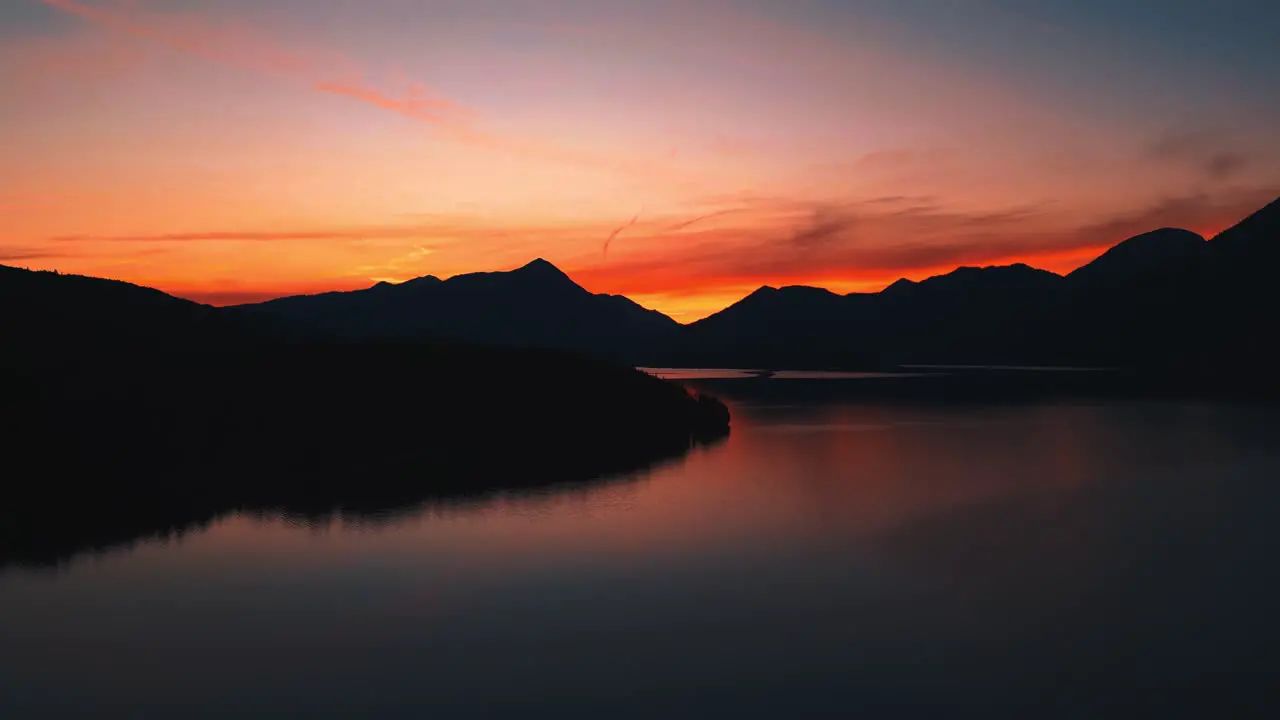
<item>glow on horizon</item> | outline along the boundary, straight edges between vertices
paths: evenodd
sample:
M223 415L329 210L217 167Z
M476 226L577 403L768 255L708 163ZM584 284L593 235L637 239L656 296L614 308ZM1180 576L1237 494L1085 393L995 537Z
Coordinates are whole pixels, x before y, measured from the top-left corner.
M1084 25L1001 14L982 1L970 2L943 43L930 14L879 0L851 6L828 2L552 0L534 6L506 0L315 0L304 13L288 2L234 0L20 0L0 10L0 126L7 145L0 169L0 263L119 278L216 304L517 266L543 256L595 292L620 293L686 322L716 311L762 285L816 284L840 292L878 290L900 277L918 279L963 265L1021 262L1065 273L1129 235L1166 225L1214 233L1275 197L1280 184L1277 98L1223 78L1231 66L1163 70ZM1073 49L1075 79L1049 75L1042 54ZM1143 84L1141 93L1114 86L1117 71ZM1008 34L981 38L983 23L1024 33ZM1276 64L1273 54L1253 60L1260 74ZM999 51L1027 61L993 65Z

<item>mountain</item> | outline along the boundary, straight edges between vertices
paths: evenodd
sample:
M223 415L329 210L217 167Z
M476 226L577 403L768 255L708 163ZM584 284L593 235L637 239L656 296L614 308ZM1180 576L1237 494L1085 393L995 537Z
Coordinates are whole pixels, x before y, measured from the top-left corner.
M1280 203L1279 199L1209 241L1190 231L1166 227L1125 240L1066 277L1020 264L982 268L966 267L919 282L901 279L880 292L840 295L809 287L761 288L733 306L689 326L679 359L702 365L878 369L904 364L1065 365L1161 368L1176 372L1219 372L1228 367L1261 367L1280 358L1266 334L1280 307L1280 291L1273 277L1280 266Z
M1110 292L1130 287L1136 282L1177 282L1181 275L1207 259L1211 251L1207 242L1201 235L1186 230L1171 228L1164 228L1136 236L1120 243L1089 263L1079 268L1067 276L1069 280L1092 292Z
M546 260L538 259L514 271L473 273L442 280L429 276L399 284L381 283L364 290L291 297L234 308L231 312L267 318L313 336L356 341L430 338L517 347L543 347L640 362L676 341L680 328L674 320L617 295L591 294Z
M800 286L779 288L762 287L734 305L683 328L682 342L664 365L702 367L845 367L866 365L871 344L843 330L851 327L858 310L859 300L856 296L842 296L824 289Z
M142 346L187 347L194 348L215 346L233 338L248 337L252 331L237 319L208 306L177 298L156 290L119 281L41 271L32 271L0 265L0 343L7 354L114 350L125 351Z
M1255 260L1268 259L1273 260L1280 256L1280 198L1278 198L1239 223L1216 236L1211 242L1215 252L1223 261L1236 266L1250 263Z
M1271 330L1280 314L1280 285L1275 277L1280 266L1280 198L1209 241L1214 260L1194 278L1202 299L1193 310L1198 319L1199 336L1207 347L1213 349L1219 363L1229 361L1236 366L1262 372L1273 372L1280 359L1280 344L1274 341Z
M688 326L684 357L709 365L754 365L770 367L877 367L909 362L959 362L997 355L1012 363L1022 342L1044 332L1033 309L1050 305L1064 278L1052 273L1021 265L959 268L950 273L918 282L900 280L879 293L836 294L810 287L762 288L735 305Z

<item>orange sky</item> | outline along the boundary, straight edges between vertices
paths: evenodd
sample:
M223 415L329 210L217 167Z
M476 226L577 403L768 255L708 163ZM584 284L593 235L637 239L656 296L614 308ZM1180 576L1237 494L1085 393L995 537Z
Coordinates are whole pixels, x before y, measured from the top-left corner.
M764 285L817 284L839 291L875 290L902 276L917 279L965 264L1022 262L1067 272L1128 235L1171 224L1211 234L1274 198L1280 185L1280 142L1270 129L1280 116L1264 89L1217 79L1215 66L1167 78L1087 25L1027 23L1024 46L977 34L1020 19L974 9L943 36L929 35L938 19L870 0L855 12L836 3L682 2L458 0L317 0L306 7L275 0L15 0L0 11L0 263L122 278L216 305L433 275L511 268L544 256L592 291L622 293L686 322L710 313ZM1066 78L1035 50L1089 50ZM995 62L995 49L1026 62Z

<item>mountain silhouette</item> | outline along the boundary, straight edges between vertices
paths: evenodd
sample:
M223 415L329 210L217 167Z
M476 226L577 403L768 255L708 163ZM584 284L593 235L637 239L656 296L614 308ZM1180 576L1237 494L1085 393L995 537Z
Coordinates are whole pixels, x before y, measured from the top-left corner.
M1209 257L1210 249L1204 237L1190 231L1173 228L1163 228L1125 240L1091 262L1070 273L1067 278L1091 291L1112 291L1131 286L1136 282L1149 282L1153 280L1177 281L1181 275Z
M918 282L901 279L878 293L836 294L810 287L762 288L736 304L687 327L679 360L707 366L729 365L798 368L887 369L905 364L948 364L1112 367L1167 372L1223 373L1250 367L1255 375L1279 358L1263 329L1272 322L1279 305L1274 276L1280 264L1280 203L1279 199L1209 241L1188 230L1164 228L1130 238L1065 277L1021 264L979 268L966 267Z
M957 362L976 359L982 353L1003 354L1001 349L1015 342L1007 333L1016 329L1018 342L1043 331L1032 309L1048 305L1064 278L1020 264L1000 267L966 267L919 282L900 280L879 293L838 294L807 287L760 290L734 305L689 326L684 350L689 358L708 365L741 364L770 367L875 369L907 362Z
M1225 262L1234 265L1264 258L1280 258L1280 197L1257 211L1241 222L1217 235L1212 241L1216 255Z
M139 348L205 349L248 340L258 333L257 327L213 307L181 299L150 288L119 281L44 271L32 271L0 265L0 346L9 357L76 353L131 352ZM271 332L263 325L261 332Z
M1198 301L1194 306L1182 308L1182 312L1194 318L1196 334L1204 349L1194 355L1204 365L1218 366L1228 361L1234 367L1252 374L1271 373L1280 359L1280 345L1272 340L1270 331L1280 310L1280 287L1276 276L1280 263L1280 198L1210 240L1213 259L1188 277L1187 286L1199 288L1199 292L1187 291L1184 297Z
M396 340L429 338L517 347L550 348L639 363L674 343L680 329L678 323L659 312L648 310L622 296L590 293L549 262L538 259L513 271L463 274L444 280L429 276L399 284L381 283L365 290L290 297L234 308L232 312L269 319L311 336L354 341Z
M879 292L842 295L811 286L763 287L718 313L686 326L621 296L590 293L549 262L539 259L512 271L465 274L442 280L431 275L397 284L380 282L364 290L292 297L218 310L121 283L5 269L1 300L24 311L5 315L4 333L53 343L76 338L164 338L198 344L214 337L249 335L303 342L427 342L560 350L633 365L744 366L802 369L889 369L907 364L1033 365L1108 367L1223 376L1244 369L1256 375L1280 358L1266 334L1278 308L1274 277L1280 258L1280 203L1278 199L1210 240L1187 230L1162 228L1125 240L1065 277L1022 264L962 268L920 281L900 280ZM31 303L43 284L57 281L67 290L49 303Z

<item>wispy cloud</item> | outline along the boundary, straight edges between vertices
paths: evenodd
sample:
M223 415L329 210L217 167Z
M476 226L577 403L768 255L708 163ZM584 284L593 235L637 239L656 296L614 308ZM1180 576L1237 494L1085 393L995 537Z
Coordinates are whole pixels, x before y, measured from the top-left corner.
M421 83L406 82L395 92L384 92L368 85L361 78L365 75L355 63L335 53L299 48L288 48L278 39L266 37L246 24L215 24L205 17L188 14L159 14L145 11L133 4L104 5L74 0L38 0L45 4L109 30L152 42L215 62L255 73L301 83L317 91L346 97L450 129L465 128L475 114L452 100L438 95Z
M216 25L197 15L147 12L134 3L116 3L109 5L72 0L36 0L61 11L80 18L108 30L150 41L213 61L255 72L305 81L317 85L335 71L349 77L356 69L337 55L283 48L277 41L261 37L246 25Z
M720 210L684 219L662 216L642 221L643 209L623 225L611 228L600 221L588 221L549 223L523 222L499 222L485 215L457 214L425 214L415 224L317 227L240 230L214 229L167 233L110 235L90 234L64 235L47 238L49 242L88 245L105 244L268 243L317 241L356 242L392 240L433 241L467 241L517 239L556 241L570 236L585 239L609 229L608 240L614 240L626 230L633 229L646 238L675 236L693 226L723 217L741 216L750 222L751 208L743 207Z
M1236 141L1229 133L1207 128L1189 130L1166 131L1144 150L1145 157L1162 163L1188 166L1207 180L1219 182L1234 179L1253 164L1255 158L1239 148Z
M51 241L61 243L183 243L210 242L242 242L255 243L293 241L356 241L386 239L410 239L427 237L440 230L439 226L422 226L414 227L394 226L268 231L202 231L179 233L124 235L75 235L52 237Z
M672 233L679 232L693 226L713 219L727 216L743 212L741 209L725 209L703 214L687 220L683 220L667 227L666 232Z
M72 246L54 246L47 243L38 245L26 245L0 246L0 262L39 261L41 265L50 266L50 261L65 261L75 263L89 260L97 267L107 268L134 263L142 258L166 253L167 249L162 247L136 248L120 252L112 252L87 254Z
M887 283L900 276L916 277L949 271L958 266L1024 262L1057 271L1070 271L1126 237L1170 225L1210 234L1229 226L1275 197L1274 189L1239 190L1214 196L1194 195L1161 199L1132 210L1090 220L1038 206L979 212L956 210L934 204L877 207L869 202L844 206L813 204L806 210L796 206L781 218L770 204L770 223L687 233L676 244L674 236L632 237L632 244L647 250L634 252L625 262L577 268L573 276L592 287L633 294L670 293L686 288L744 287L771 284L814 284Z
M605 241L603 247L603 255L607 256L611 243L623 232L627 229L634 226L639 219L641 213L637 213L630 221L614 230Z
M55 259L65 257L64 253L46 248L32 247L0 247L0 262L4 263L21 261Z
M421 121L439 125L464 138L476 131L469 129L469 122L476 117L475 111L461 106L450 100L434 96L423 86L416 84L409 85L403 97L392 97L372 88L352 83L324 81L316 83L313 87L318 91L353 99Z
M1147 205L1084 226L1079 232L1114 242L1148 231L1164 227L1178 227L1211 236L1237 222L1276 198L1276 187L1257 187L1236 190L1220 194L1198 193L1160 198Z
M480 113L416 81L397 79L382 88L365 80L370 74L349 59L334 53L310 48L288 47L279 39L268 37L244 24L216 24L202 15L157 14L130 3L106 5L75 0L36 0L44 4L108 30L150 42L228 66L301 85L315 91L352 100L432 126L460 143L526 159L636 175L671 172L671 167L657 161L634 161L563 147L541 140L494 133L480 127Z
M792 235L789 240L792 247L800 251L811 251L833 243L847 240L851 232L858 222L857 216L851 212L838 206L818 205L813 210L811 215Z
M92 234L63 235L47 238L51 242L90 246L104 244L149 244L236 243L265 244L295 242L327 242L355 244L380 241L413 241L401 244L406 247L420 247L424 242L445 243L458 241L495 240L513 237L559 237L566 229L583 228L587 232L600 232L601 224L549 224L502 222L485 215L435 213L421 215L419 220L410 224L313 226L252 229L214 229L164 233L145 233L114 235Z

